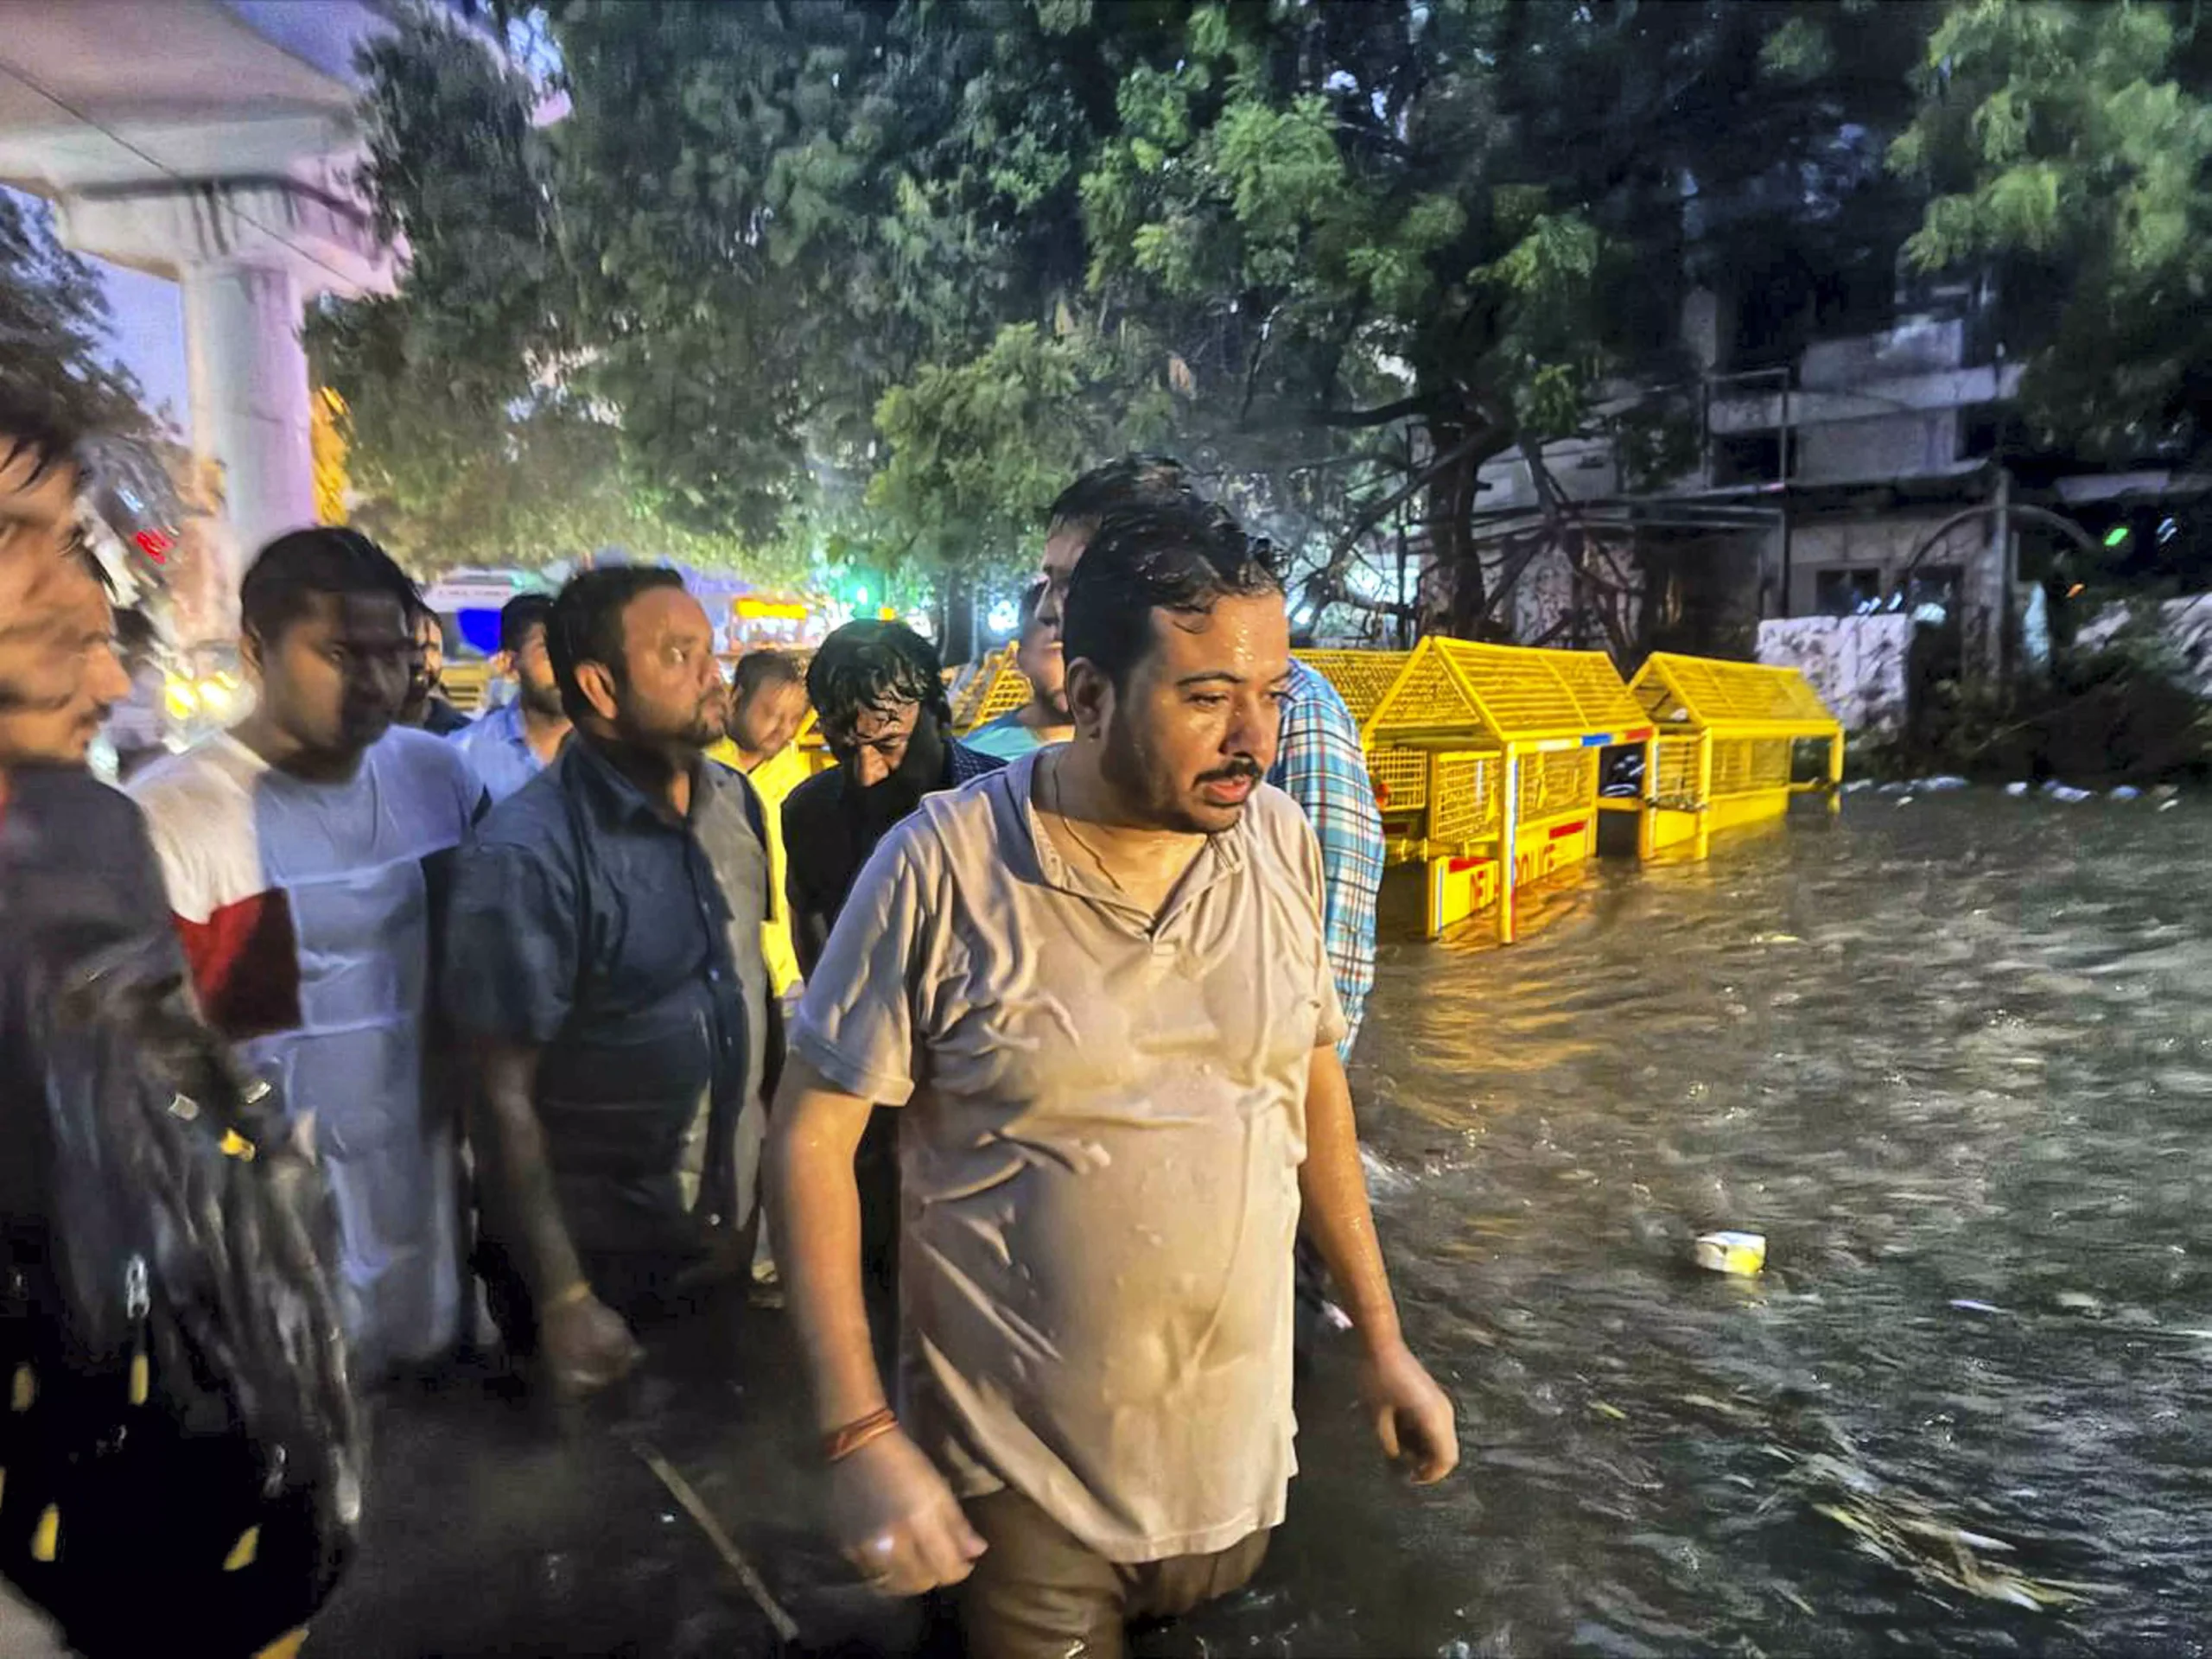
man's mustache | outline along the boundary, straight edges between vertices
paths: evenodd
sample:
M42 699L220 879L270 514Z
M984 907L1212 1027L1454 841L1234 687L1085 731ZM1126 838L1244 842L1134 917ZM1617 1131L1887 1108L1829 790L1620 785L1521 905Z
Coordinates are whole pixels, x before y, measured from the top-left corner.
M1220 768L1200 775L1198 783L1224 782L1247 780L1255 783L1264 780L1264 770L1253 760L1248 757L1239 757Z

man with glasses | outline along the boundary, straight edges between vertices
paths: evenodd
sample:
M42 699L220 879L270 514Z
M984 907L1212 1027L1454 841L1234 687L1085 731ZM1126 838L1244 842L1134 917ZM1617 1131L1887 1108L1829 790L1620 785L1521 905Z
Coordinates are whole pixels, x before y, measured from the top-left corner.
M939 658L928 641L897 623L861 620L832 632L812 658L806 675L808 694L836 766L797 786L785 802L783 815L791 929L802 974L810 977L855 883L879 842L930 794L955 788L1001 768L1005 763L953 740ZM861 1208L863 1268L868 1284L887 1295L895 1281L898 1187L893 1115L880 1111L864 1135L855 1160Z

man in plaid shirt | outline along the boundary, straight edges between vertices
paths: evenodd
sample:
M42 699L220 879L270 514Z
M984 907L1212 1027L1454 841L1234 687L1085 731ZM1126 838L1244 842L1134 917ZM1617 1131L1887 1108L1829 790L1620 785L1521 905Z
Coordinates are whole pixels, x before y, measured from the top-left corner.
M1277 760L1267 779L1298 801L1316 835L1324 863L1325 941L1348 1028L1339 1050L1347 1058L1356 1040L1374 976L1376 896L1385 861L1382 830L1357 723L1334 687L1319 673L1294 658L1288 694L1284 702ZM1058 666L1058 628L1069 580L1098 523L1111 512L1195 493L1179 463L1165 456L1130 455L1086 472L1059 495L1049 512L1042 574L1046 589L1036 615L1053 630L1047 672Z

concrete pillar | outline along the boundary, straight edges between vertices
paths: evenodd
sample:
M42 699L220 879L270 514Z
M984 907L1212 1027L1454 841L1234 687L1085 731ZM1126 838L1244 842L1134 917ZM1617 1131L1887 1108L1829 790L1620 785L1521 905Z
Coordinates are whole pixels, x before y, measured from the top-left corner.
M195 471L221 489L222 524L209 549L216 564L209 586L226 608L233 603L245 562L272 537L315 521L310 389L301 333L305 302L314 293L389 293L396 276L397 252L378 239L368 212L346 196L342 176L272 176L162 182L126 190L65 191L56 198L65 244L179 283L182 296Z
M265 543L285 531L315 522L309 380L300 335L303 305L295 276L283 267L217 262L185 266L181 273L194 459L220 468L234 573Z

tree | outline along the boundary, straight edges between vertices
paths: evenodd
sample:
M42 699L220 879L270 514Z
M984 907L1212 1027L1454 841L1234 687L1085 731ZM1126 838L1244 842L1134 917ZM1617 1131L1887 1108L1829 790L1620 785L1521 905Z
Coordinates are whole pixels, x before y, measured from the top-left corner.
M879 410L898 422L941 403L947 374L998 349L1001 327L1048 320L1052 297L1079 283L1083 258L1067 150L1082 132L1065 67L1046 50L1032 6L976 0L927 4L636 5L573 0L553 11L573 111L556 130L565 237L582 288L582 314L594 345L592 385L624 414L625 433L695 511L735 519L757 534L864 485L881 455ZM886 549L940 548L950 503L938 500L914 523L886 526ZM919 505L914 466L876 499ZM884 399L927 368L939 378L900 403ZM1046 373L1057 347L1024 359Z
M1187 7L1173 43L1122 76L1116 130L1082 181L1096 288L1158 324L1217 413L1329 432L1407 435L1355 448L1356 510L1311 588L1315 598L1341 597L1344 563L1366 534L1418 499L1426 553L1446 577L1441 620L1453 632L1479 633L1494 626L1472 527L1480 467L1517 450L1536 473L1552 535L1576 561L1579 534L1543 482L1541 444L1585 425L1624 383L1685 376L1676 327L1684 293L1747 244L1798 240L1855 191L1832 181L1839 132L1897 110L1921 8L1707 3L1510 6L1463 0L1402 8L1324 3L1299 8Z
M517 120L514 87L442 87L385 66L378 95L393 142L377 149L371 181L418 248L447 243L457 257L410 275L397 323L365 312L355 356L437 366L478 426L530 416L550 381L563 414L601 418L622 477L691 527L957 584L1017 565L1054 486L1078 465L1134 442L1169 445L1306 563L1303 599L1384 604L1356 563L1372 552L1438 566L1440 620L1465 633L1497 628L1476 524L1483 463L1516 452L1540 466L1545 441L1605 421L1651 441L1630 386L1690 374L1676 340L1683 293L1780 251L1888 272L1873 225L1913 188L1883 175L1860 131L1902 126L1929 8L1815 0L1598 0L1567 7L1466 0L1224 5L1186 0L763 0L741 6L561 0L547 14L570 113L548 131ZM422 444L420 500L464 495L463 445ZM1543 538L1604 584L1570 504L1548 489ZM363 454L397 452L411 398L391 401L391 439L368 440L375 413L351 391ZM458 201L482 194L480 236L456 235L435 179ZM527 303L476 285L505 265ZM480 387L449 364L499 368Z
M360 181L386 236L406 238L410 257L399 295L325 303L308 321L308 346L318 378L342 397L356 521L421 569L471 563L535 565L614 546L711 566L736 557L737 539L672 515L668 488L626 463L619 410L592 397L585 375L592 352L576 328L575 287L559 239L552 156L536 118L540 91L478 31L429 12L410 12L365 49L368 152Z
M154 435L136 378L104 355L114 326L110 308L94 267L61 245L54 233L51 210L43 201L0 188L0 365L43 388L69 420L86 430L138 438Z
M2196 10L2139 3L2074 4L2071 0L1958 0L1928 41L1920 75L1922 110L1892 150L1892 165L1935 190L1908 253L1925 270L1995 266L2007 287L2028 301L2030 363L2023 390L2028 416L2043 441L2119 458L2185 451L2203 440L2212 408L2212 207L2204 188L2212 156L2212 35L2197 29Z

